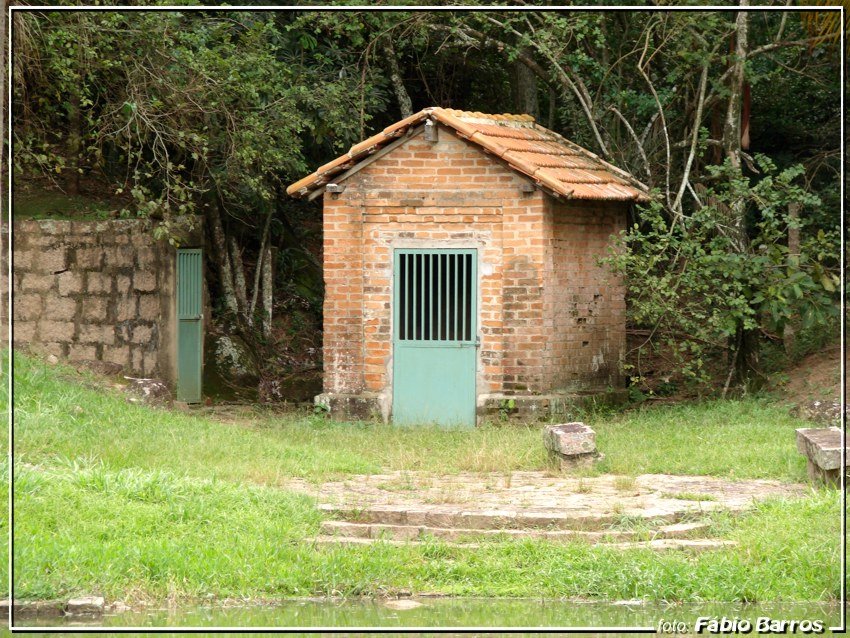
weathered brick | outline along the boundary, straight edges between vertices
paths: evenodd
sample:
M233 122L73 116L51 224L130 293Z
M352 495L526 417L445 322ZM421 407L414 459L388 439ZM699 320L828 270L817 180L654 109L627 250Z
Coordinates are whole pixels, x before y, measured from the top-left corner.
M128 298L120 298L116 301L115 308L115 317L116 321L121 322L135 319L137 315L136 308L137 297L130 297Z
M34 254L32 268L38 272L52 274L64 270L67 266L67 250L64 246L41 251L38 251Z
M66 236L71 232L71 223L67 220L39 220L38 225L40 229L44 234Z
M16 343L28 343L34 340L37 323L34 321L19 321L15 320L13 324L13 341Z
M81 343L113 345L115 339L115 329L112 325L90 324L80 324L78 340Z
M39 318L41 314L43 305L42 296L37 294L15 294L13 298L13 317L16 321L21 320L33 320Z
M133 279L134 289L138 291L149 292L156 290L157 285L156 280L156 274L152 272L135 272Z
M59 294L65 296L83 291L83 283L82 274L68 271L57 275L58 287Z
M132 338L131 340L135 343L148 343L151 339L152 335L152 331L151 326L141 325L139 326L135 326L132 330Z
M107 317L107 299L103 297L87 297L82 298L82 318L87 321L91 322L104 321Z
M147 321L154 321L159 318L160 308L160 301L158 296L154 294L145 294L139 296L139 303L138 316L140 320Z
M135 232L130 235L130 240L132 245L141 247L150 245L152 243L152 239L148 233Z
M158 362L157 353L150 351L152 352L145 352L143 358L143 364L142 371L145 376L156 376L158 372Z
M27 291L46 292L52 288L57 278L55 275L47 275L32 273L23 273L21 281L21 289Z
M56 321L69 321L75 319L76 309L76 300L65 297L57 297L49 296L45 298L44 315L45 318Z
M75 326L73 322L67 321L54 321L41 319L38 323L38 330L39 340L45 342L67 342L73 340L75 331Z
M153 248L146 246L136 248L136 262L138 270L144 270L152 268L154 266L156 259L156 254Z
M77 250L75 255L76 267L79 269L94 270L98 270L102 267L103 257L103 249L99 247L92 248L82 248Z
M33 258L37 253L33 250L19 250L15 248L13 251L13 270L16 272L20 272L32 270L33 266Z
M83 360L92 361L97 359L96 351L96 347L92 345L69 344L68 357L71 360Z
M115 277L115 285L116 293L120 295L126 295L130 293L131 285L131 281L129 276L123 275L119 275Z
M104 361L120 364L126 368L130 365L130 350L129 346L108 346L103 348L102 359Z
M143 351L139 348L133 348L131 351L131 371L135 374L144 374L143 367Z
M133 266L133 262L134 258L133 251L121 246L115 246L104 249L104 267L113 268L121 268Z
M93 272L95 271L87 273L87 292L90 294L110 294L112 290L113 279L109 274L100 272Z
M33 350L35 352L43 356L48 355L54 355L61 358L65 356L65 349L67 345L66 343L51 342L45 342L40 338L38 342L30 346Z

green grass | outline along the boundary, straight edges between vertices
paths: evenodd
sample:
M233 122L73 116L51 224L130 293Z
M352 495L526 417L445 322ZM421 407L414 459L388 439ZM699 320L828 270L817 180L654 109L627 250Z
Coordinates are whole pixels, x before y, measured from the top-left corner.
M255 416L244 426L130 404L120 394L87 386L93 382L65 367L46 364L15 354L15 596L26 600L99 593L110 599L190 600L202 596L272 598L289 596L378 594L400 589L484 596L540 596L687 601L717 600L746 601L835 600L839 593L839 494L825 489L793 501L770 501L744 517L715 516L713 526L717 535L739 541L738 547L696 556L535 541L490 542L478 549L449 547L436 541L422 546L319 547L310 543L322 520L311 499L276 487L288 477L299 476L317 480L385 469L425 470L447 472L546 468L538 427L486 427L470 432L394 428L375 424L341 424L310 416ZM742 461L734 476L801 477L794 462L793 420L764 402L750 401L649 409L594 424L609 468L630 476L649 471L706 471L729 476L729 462ZM715 426L727 435L714 436Z
M806 463L795 447L795 428L812 426L788 414L787 409L763 399L751 398L743 400L718 400L670 406L640 408L621 417L603 422L589 422L597 433L597 446L606 456L599 466L600 471L623 474L658 473L711 475L728 478L772 478L789 481L804 481L806 477Z
M110 217L110 211L121 208L108 201L93 197L69 195L58 191L36 190L16 194L13 203L13 215L15 220L30 219L39 220L50 219L65 220L69 219L80 220L95 220L106 219Z
M256 416L244 420L244 424L224 426L213 419L128 404L117 395L80 385L79 375L69 368L44 366L33 359L15 355L16 454L21 460L94 456L112 470L133 467L167 470L201 477L274 485L294 475L316 481L358 473L378 472L382 469L444 472L552 469L541 444L540 426L490 425L470 431L447 431L434 428L400 428L378 423L339 423L315 414ZM606 420L591 417L589 422L597 432L598 447L606 455L597 470L632 476L644 473L702 474L743 478L774 478L796 481L805 480L805 461L795 450L794 429L806 423L788 415L784 409L756 399L640 409Z
M682 500L695 501L699 502L706 501L713 501L717 500L714 495L708 494L689 492L678 492L676 493L668 493L662 494L663 497Z

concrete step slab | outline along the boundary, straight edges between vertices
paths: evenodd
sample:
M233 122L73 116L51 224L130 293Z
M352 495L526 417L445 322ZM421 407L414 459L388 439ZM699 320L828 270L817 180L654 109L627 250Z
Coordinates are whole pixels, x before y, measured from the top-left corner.
M319 545L337 545L360 546L378 544L382 543L395 546L417 546L426 545L427 543L423 541L409 540L402 540L378 538L363 538L340 536L333 536L319 535L313 539L313 542ZM442 546L472 549L480 547L480 543L464 543L440 542Z
M727 541L715 539L661 539L649 541L608 543L599 543L600 547L610 547L621 550L636 549L650 549L656 551L682 551L701 552L721 549L738 545L733 541ZM426 545L427 541L417 540L405 540L382 538L368 538L326 535L319 535L312 540L316 545L345 546L367 546L375 544L386 544L396 546L419 546ZM470 542L462 543L446 541L440 541L442 546L457 548L474 549L482 547L481 543Z
M361 509L355 509L329 504L320 504L319 509L333 518L352 522L393 525L473 529L538 529L563 530L605 531L619 520L617 516L600 514L584 511L576 511L486 510L468 510L453 508L421 508L398 505L374 505ZM684 512L653 512L648 516L640 517L655 523L672 524L678 522Z
M495 538L518 539L532 539L559 542L585 541L591 543L624 541L633 540L639 533L635 531L621 530L587 531L581 530L499 529L451 528L427 526L395 525L376 523L358 523L334 520L322 522L321 531L323 535L362 538L385 538L399 540L418 540L427 536L449 541L462 541L472 539L491 539ZM662 526L649 532L653 540L690 537L707 528L709 524L701 522L690 522Z
M691 537L697 533L703 531L709 527L708 523L704 522L688 522L686 523L678 523L660 526L657 530L658 536L662 538L680 538Z
M497 529L451 528L425 526L393 525L374 523L354 523L346 521L324 521L321 527L322 535L358 538L384 538L398 540L419 540L429 536L443 540L457 542L472 540L501 538L514 540L519 539L531 539L566 542L575 541L582 541L590 543L624 541L634 538L635 532L627 531L542 530L538 529Z

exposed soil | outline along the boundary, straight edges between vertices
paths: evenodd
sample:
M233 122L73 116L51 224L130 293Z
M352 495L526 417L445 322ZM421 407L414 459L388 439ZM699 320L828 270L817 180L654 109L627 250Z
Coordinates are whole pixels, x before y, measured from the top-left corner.
M803 359L795 366L777 375L772 379L771 388L781 393L783 398L797 405L802 405L817 401L840 401L840 344L836 344L817 352L809 355Z
M782 400L789 404L792 414L813 422L821 426L841 426L841 396L840 359L841 353L840 344L835 344L807 356L794 366L774 375L769 383L769 389Z

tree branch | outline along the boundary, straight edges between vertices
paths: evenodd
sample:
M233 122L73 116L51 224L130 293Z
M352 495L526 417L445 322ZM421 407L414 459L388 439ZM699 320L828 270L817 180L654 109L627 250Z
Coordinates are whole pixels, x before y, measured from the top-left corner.
M704 104L707 86L708 70L708 62L703 67L700 79L699 94L698 103L693 125L689 155L687 159L681 183L674 201L672 209L674 213L681 216L682 212L681 208L683 195L689 180L690 171L695 157L698 141L698 137Z

